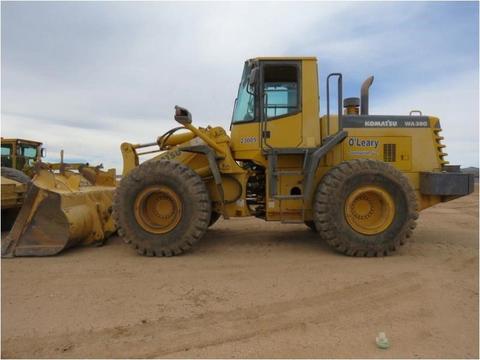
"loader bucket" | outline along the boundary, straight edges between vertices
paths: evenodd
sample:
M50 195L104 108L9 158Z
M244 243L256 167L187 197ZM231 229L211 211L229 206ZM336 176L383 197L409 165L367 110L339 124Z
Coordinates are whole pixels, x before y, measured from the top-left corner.
M78 245L86 245L96 243L101 244L117 229L111 215L112 203L115 186L99 186L93 185L80 175L75 173L68 173L60 175L41 169L29 185L22 208L10 233L2 244L2 257L25 256L47 256L57 254L65 249Z

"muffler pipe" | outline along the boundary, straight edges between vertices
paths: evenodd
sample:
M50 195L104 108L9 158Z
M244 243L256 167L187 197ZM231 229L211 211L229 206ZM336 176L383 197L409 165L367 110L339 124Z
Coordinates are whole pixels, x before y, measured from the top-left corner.
M374 76L369 76L363 83L361 87L361 115L368 115L369 111L369 89L373 82L374 78Z

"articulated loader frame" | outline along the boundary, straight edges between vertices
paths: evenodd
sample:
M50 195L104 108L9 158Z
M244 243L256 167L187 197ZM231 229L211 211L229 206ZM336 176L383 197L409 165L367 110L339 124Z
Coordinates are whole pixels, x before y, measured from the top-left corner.
M176 113L182 112L182 116L176 115L175 119L184 126L172 129L174 132L181 129L189 131L178 134L167 132L168 139L163 135L155 142L144 144L138 144L122 143L121 148L124 163L123 176L127 176L131 171L139 165L140 155L164 152L147 161L171 160L182 163L190 167L206 181L212 201L213 212L222 215L226 220L233 216L244 216L251 215L237 206L236 202L246 193L247 179L252 175L250 171L240 167L233 157L230 147L229 141L217 140L227 136L222 128L214 128L198 129L191 124L191 115L186 109L176 106ZM308 149L306 156L304 188L303 198L305 203L311 202L316 182L316 170L322 158L330 151L344 140L348 135L346 131L340 131L324 141L321 147ZM158 149L141 153L136 150L151 146L158 146ZM232 187L237 188L233 192L238 195L231 199ZM269 187L271 191L275 191L275 184L271 183ZM303 153L306 151L302 150L296 153ZM206 163L199 159L207 159ZM270 161L269 166L275 164Z

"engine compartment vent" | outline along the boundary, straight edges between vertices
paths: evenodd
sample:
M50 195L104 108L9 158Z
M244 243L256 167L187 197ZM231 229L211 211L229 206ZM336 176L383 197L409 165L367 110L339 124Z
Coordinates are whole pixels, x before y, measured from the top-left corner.
M387 162L395 162L396 160L396 144L384 144L383 154L384 156L384 161Z

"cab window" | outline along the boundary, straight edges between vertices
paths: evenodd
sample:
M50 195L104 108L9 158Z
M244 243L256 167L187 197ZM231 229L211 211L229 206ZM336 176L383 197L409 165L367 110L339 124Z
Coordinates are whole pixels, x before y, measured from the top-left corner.
M1 166L6 167L12 167L12 145L2 144L1 147Z
M298 76L298 68L294 65L266 65L264 69L264 79L263 83L264 101L264 107L265 117L269 119L277 117L290 115L299 111L299 93L298 89L299 85Z
M21 148L21 155L25 157L32 158L36 158L37 154L37 150L36 147L28 145L22 145Z
M12 148L12 146L10 145L3 145L2 143L1 148L1 156L11 156Z

